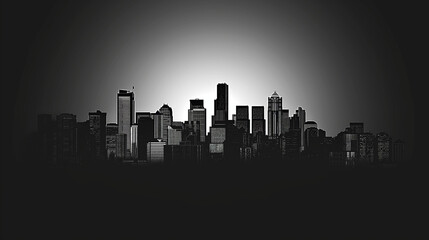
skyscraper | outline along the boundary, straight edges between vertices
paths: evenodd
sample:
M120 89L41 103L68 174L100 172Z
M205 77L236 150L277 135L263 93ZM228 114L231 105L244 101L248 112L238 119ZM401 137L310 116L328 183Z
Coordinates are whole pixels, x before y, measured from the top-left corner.
M297 111L296 109L296 113L299 118L299 127L301 134L301 138L300 151L302 152L304 149L304 134L305 128L304 130L304 125L306 121L306 115L305 110L303 110L300 106Z
M151 114L152 120L153 118L154 128L154 138L157 139L162 139L163 135L163 114L158 111L155 113Z
M154 140L154 120L146 115L145 117L142 117L138 118L138 129L137 127L138 132L137 136L138 140L137 139L138 159L141 160L146 160L147 158L147 143Z
M214 104L215 114L214 116L212 125L214 125L216 121L224 121L228 120L228 85L225 83L219 83L217 86L217 99L215 99Z
M275 91L270 98L269 96L268 99L268 136L272 138L274 138L280 135L281 133L281 117L282 103L282 99Z
M206 134L206 110L204 107L204 100L198 99L193 99L191 100L190 101L190 108L188 111L188 121L190 122L199 121L199 122L200 130L199 128L200 136L200 140L201 142L205 142Z
M250 129L249 111L249 107L247 106L236 106L236 127L239 129L243 128L245 132L248 133L249 133Z
M134 110L135 106L134 99L134 94L132 91L124 90L119 90L117 97L117 116L118 130L118 134L126 134L127 141L126 142L126 150L130 152L131 146L131 126L134 120Z
M172 108L167 105L169 104L165 104L158 110L163 114L162 127L163 131L162 135L162 139L166 142L168 141L168 126L171 126L173 121L173 117Z
M264 106L252 106L252 134L255 135L259 132L265 135L265 127L264 110Z
M284 133L289 132L290 125L289 110L287 109L282 109L281 114L281 134L286 134Z
M99 161L105 160L106 156L106 113L102 112L98 110L98 111L89 113L89 129L91 141L90 146L92 157L94 157L94 160Z

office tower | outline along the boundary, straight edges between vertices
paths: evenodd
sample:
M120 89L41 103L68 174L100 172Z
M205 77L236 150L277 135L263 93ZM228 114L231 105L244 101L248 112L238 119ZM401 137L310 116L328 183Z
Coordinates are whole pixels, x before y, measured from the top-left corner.
M378 163L385 163L390 162L391 158L391 140L390 136L386 133L382 132L376 135L376 150L377 152L376 156Z
M393 144L393 162L395 163L399 163L403 162L404 158L404 142L400 140L396 140Z
M228 85L225 83L219 83L217 86L217 99L215 99L214 104L215 116L214 114L212 126L213 125L215 125L217 121L227 121L228 119Z
M206 118L206 110L204 107L204 101L199 99L194 99L190 100L190 108L188 111L188 121L191 122L198 121L200 129L199 128L200 136L200 142L205 142L206 134L206 127L207 123Z
M252 106L252 133L255 137L259 131L263 135L265 135L265 127L264 110L264 106Z
M351 122L350 124L350 128L349 128L351 133L354 133L359 134L364 133L364 123L360 122Z
M91 149L90 149L92 157L94 158L93 160L97 161L101 161L105 160L106 156L106 113L104 113L98 110L98 111L89 113L89 127L91 139Z
M107 157L109 160L113 160L116 156L116 136L118 133L118 125L115 123L108 123L106 127L106 146L107 152L106 150L107 156Z
M154 138L157 139L162 139L164 134L163 133L163 114L158 111L155 113L151 114L152 120L153 118L154 128Z
M50 114L39 114L38 117L37 129L38 135L38 143L37 141L38 149L38 156L47 164L53 164L56 157L56 123L54 117Z
M139 119L143 117L151 118L151 113L149 112L136 112L136 122L134 123L138 124Z
M236 106L236 119L235 124L238 129L245 129L243 130L247 133L249 133L250 129L249 110L249 107L247 106Z
M118 134L126 134L127 141L126 150L129 151L131 150L131 126L134 122L134 110L135 106L134 99L134 94L132 91L124 90L119 90L117 97L117 116L118 130Z
M140 117L138 120L138 135L137 133L138 141L137 139L138 148L137 146L138 152L138 159L141 160L147 160L147 143L151 141L154 141L154 121L152 118L145 116L147 117Z
M169 104L165 104L158 110L163 114L162 127L163 131L162 136L163 141L167 142L168 138L168 126L171 126L173 121L173 117L172 108L167 105Z
M284 133L289 132L290 126L289 110L287 109L282 109L281 112L281 134L286 134Z
M162 139L158 139L158 141L148 142L147 145L147 159L149 163L154 164L159 164L164 162L164 147L166 144L166 142L162 141L160 140Z
M131 156L133 159L137 159L138 157L138 124L132 124L131 129Z
M305 110L303 110L300 106L297 111L296 109L296 113L299 119L299 127L301 134L301 138L300 151L303 151L304 149L304 124L306 121L306 115Z
M127 139L128 141L127 135L122 133L118 133L117 135L116 133L116 138L115 140L116 146L115 150L116 154L116 158L122 160L126 158L127 148L126 150L127 143Z
M76 162L76 126L77 128L76 115L64 113L57 116L56 121L56 149L57 147L56 161L55 162L60 165L64 165L73 164Z
M281 134L281 117L282 103L282 99L275 91L270 98L269 96L268 99L268 136L272 138L275 138Z
M77 162L80 164L86 164L90 162L88 161L94 161L95 160L94 147L95 142L94 140L94 136L90 134L90 120L88 120L84 122L77 122L77 155Z

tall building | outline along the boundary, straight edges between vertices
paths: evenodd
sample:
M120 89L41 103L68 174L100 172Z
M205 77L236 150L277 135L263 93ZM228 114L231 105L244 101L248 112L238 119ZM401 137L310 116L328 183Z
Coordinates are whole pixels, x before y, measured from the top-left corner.
M106 127L106 146L107 152L106 150L107 157L109 160L113 160L116 156L116 136L118 133L118 125L115 123L108 123Z
M285 133L289 132L290 126L289 110L287 109L282 109L281 112L281 134L285 134Z
M118 134L126 134L127 141L126 150L129 151L131 150L131 125L133 124L134 118L135 105L134 98L134 94L132 91L124 90L119 90L117 97L117 112Z
M269 96L268 99L268 136L272 138L274 138L280 135L281 133L281 117L282 103L282 99L275 91L270 98Z
M97 161L101 161L106 159L106 113L102 112L98 110L98 111L89 113L89 127L91 142L90 147L91 145L91 149L90 149L92 157Z
M188 111L188 121L191 122L198 121L200 129L199 128L200 136L200 142L205 142L206 134L206 127L207 123L206 118L206 110L204 107L204 100L198 99L194 99L190 100L190 108Z
M236 106L236 124L235 124L238 129L244 129L245 132L248 133L250 132L250 128L249 111L249 107L247 106Z
M214 125L216 121L224 121L228 120L228 85L225 83L219 83L217 86L217 99L215 99L214 104L215 116L214 114L212 125Z
M151 141L154 141L154 121L152 118L145 116L147 117L140 117L138 120L138 131L137 138L138 159L141 160L147 160L147 143Z
M138 157L138 124L132 124L131 129L131 156L133 159L137 159Z
M255 135L259 132L265 135L265 125L264 110L264 106L252 106L252 134Z
M303 110L300 106L297 111L296 109L296 113L299 119L299 127L301 134L301 138L300 151L302 152L304 149L304 125L306 121L306 115L305 110Z
M168 126L171 126L173 121L173 115L172 108L167 105L169 104L165 104L158 110L163 114L162 127L163 131L162 135L162 139L166 142L168 141Z
M154 128L154 138L157 139L162 139L164 134L163 133L163 122L164 124L163 118L163 114L158 111L155 113L151 114L152 120L153 118Z

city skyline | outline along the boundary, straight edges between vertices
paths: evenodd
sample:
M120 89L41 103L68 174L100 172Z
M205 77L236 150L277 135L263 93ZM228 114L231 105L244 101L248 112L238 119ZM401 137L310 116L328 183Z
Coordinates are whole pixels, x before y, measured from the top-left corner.
M74 112L80 120L88 112L98 108L111 114L115 111L116 103L112 97L118 89L134 89L136 107L153 111L165 102L176 111L175 117L183 122L187 117L187 109L184 103L193 98L200 98L210 102L217 97L210 87L220 82L229 82L230 93L228 118L234 114L236 105L261 105L267 108L265 98L276 91L282 95L284 108L293 109L299 106L308 111L307 119L318 119L318 123L330 134L341 131L340 125L350 120L367 122L367 129L388 131L394 136L412 142L414 138L413 100L403 60L386 23L377 18L377 6L360 3L340 3L333 5L262 1L240 2L215 2L196 4L190 1L185 1L180 4L172 2L168 4L141 2L125 4L118 8L113 1L100 5L90 2L86 5L59 3L54 4L56 11L45 10L58 25L40 24L40 37L35 36L26 58L27 65L22 65L23 71L17 90L23 96L15 103L15 110L24 109L22 113L16 113L21 126L20 131L27 133L35 129L33 118L40 112ZM207 104L208 124L214 111L214 104ZM106 121L113 122L115 117L109 114ZM176 90L188 94L175 94ZM403 123L411 128L402 128ZM71 14L77 18L67 18Z
M4 239L61 238L149 238L153 236L164 238L198 237L243 238L261 235L265 238L283 237L361 239L420 238L424 235L420 217L425 208L425 168L418 163L425 148L424 117L426 66L426 8L423 2L379 1L199 0L143 0L2 1L2 98L4 124L2 166L2 235ZM268 112L276 106L268 103L273 94L281 97L281 108L275 110L276 121L270 121ZM270 135L273 123L279 127ZM225 121L212 122L213 116Z
M268 134L261 127L265 125L264 106L251 106L253 115L249 117L249 105L238 105L232 119L227 118L229 93L227 83L217 83L217 97L214 101L215 113L212 117L213 121L206 134L207 115L203 99L189 99L188 121L174 121L173 109L167 104L163 104L155 113L136 111L134 103L134 91L119 89L117 95L117 123L106 123L106 112L89 112L89 120L79 121L73 113L63 113L57 116L44 113L38 115L37 123L38 129L34 136L38 144L34 153L46 161L45 163L64 166L79 164L104 164L116 162L120 163L138 164L199 165L210 165L220 163L236 163L276 161L282 160L312 162L315 166L332 167L382 166L401 163L407 158L405 148L409 143L391 137L388 133L381 131L373 133L365 129L363 122L350 121L350 126L330 137L314 120L306 120L306 111L300 107L289 118L289 109L282 108L282 97L275 91L267 98ZM250 118L254 122L250 128Z

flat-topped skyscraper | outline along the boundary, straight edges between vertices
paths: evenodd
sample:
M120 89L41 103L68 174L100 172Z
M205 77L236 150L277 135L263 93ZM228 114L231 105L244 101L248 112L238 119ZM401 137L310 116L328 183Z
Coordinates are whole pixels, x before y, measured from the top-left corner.
M204 100L200 99L191 99L190 102L190 108L188 111L188 120L190 123L198 121L199 122L199 126L200 142L205 142L206 134L206 110L204 107Z
M159 110L163 115L162 126L163 129L162 138L166 143L168 139L168 126L171 126L173 121L173 114L172 109L168 104L164 104Z
M225 83L219 83L217 86L217 99L215 99L214 103L214 107L215 111L213 120L215 121L211 124L214 125L216 121L220 121L224 121L228 120L228 85Z
M264 106L252 106L252 134L255 135L259 132L263 134L261 135L265 135L265 127L264 110Z
M282 102L282 98L275 92L270 96L272 97L268 97L268 136L271 137L276 137L280 135L281 133L281 120Z
M118 130L118 134L126 134L127 141L126 145L126 149L129 150L131 149L131 127L134 121L134 111L135 109L134 94L132 91L124 90L119 90L117 97L117 116Z

